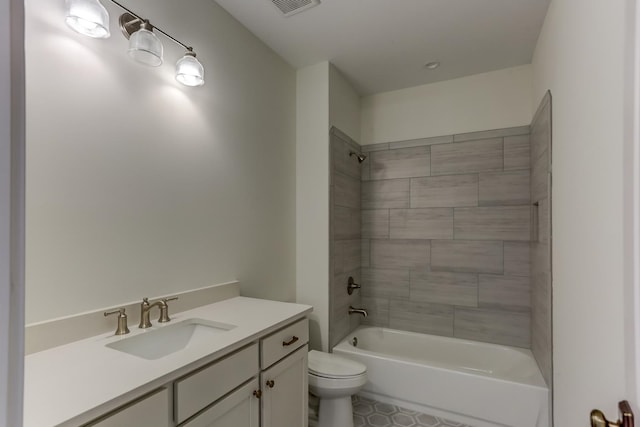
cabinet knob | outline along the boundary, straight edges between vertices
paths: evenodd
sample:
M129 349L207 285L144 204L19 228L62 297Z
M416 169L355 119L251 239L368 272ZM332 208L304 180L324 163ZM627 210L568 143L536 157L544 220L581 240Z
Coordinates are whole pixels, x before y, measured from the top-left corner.
M269 388L273 388L275 385L275 384L274 380L268 380L267 382L266 380L266 384Z
M255 390L253 393L254 396L259 399L262 397L262 391L260 390Z

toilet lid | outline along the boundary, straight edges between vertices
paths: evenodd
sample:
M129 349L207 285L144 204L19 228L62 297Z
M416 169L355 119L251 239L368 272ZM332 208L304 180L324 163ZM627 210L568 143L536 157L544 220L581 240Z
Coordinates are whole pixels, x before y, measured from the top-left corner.
M332 354L311 350L308 355L308 368L310 373L318 376L332 378L343 378L359 376L366 372L366 365L349 359Z

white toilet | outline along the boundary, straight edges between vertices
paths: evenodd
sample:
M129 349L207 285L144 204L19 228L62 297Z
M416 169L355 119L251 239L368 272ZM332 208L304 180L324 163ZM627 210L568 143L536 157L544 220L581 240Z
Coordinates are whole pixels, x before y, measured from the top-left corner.
M367 382L366 368L364 364L332 354L311 350L308 355L308 381L310 391L319 398L318 427L353 427L353 420L351 396L357 393Z

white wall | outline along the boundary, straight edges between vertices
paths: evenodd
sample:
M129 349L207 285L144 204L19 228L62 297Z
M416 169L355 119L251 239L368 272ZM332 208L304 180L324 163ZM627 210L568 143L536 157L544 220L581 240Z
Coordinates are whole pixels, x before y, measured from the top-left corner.
M10 0L0 0L0 11L0 275L0 415L0 426L7 426L9 378L10 370L9 366L10 352L9 348L10 334L9 312L10 304L9 299L11 287L11 270L10 266L11 244L11 176L11 75L10 14Z
M23 46L24 42L23 5L21 0L0 0L0 426L22 426L24 306L24 151L25 140L24 117L24 59Z
M328 351L329 341L329 283L330 265L329 231L330 211L329 199L330 193L330 160L329 131L331 126L335 126L355 140L359 140L360 121L359 96L336 67L328 62L321 63L297 70L296 203L296 277L296 296L297 302L313 305L314 310L310 317L310 348Z
M330 125L336 127L346 134L356 142L360 142L361 122L361 114L360 97L342 73L331 63L329 73L329 117Z
M295 295L295 71L211 0L176 2L165 0L129 0L127 6L186 43L192 44L206 69L206 84L201 88L185 88L174 81L173 66L184 51L160 35L165 48L165 65L155 70L135 63L127 56L127 43L116 24L121 11L110 2L103 2L111 14L111 39L95 40L74 33L64 25L63 1L27 0L26 44L27 60L27 183L27 319L33 322L107 306L148 296L171 293L238 279L244 295L294 301Z
M616 418L618 400L625 398L623 298L623 93L625 0L552 0L533 59L534 94L533 105L537 105L547 89L551 90L553 98L553 295L555 426L586 426L590 409L597 408L604 410L610 418Z
M624 207L625 271L624 275L625 287L625 319L626 361L625 372L627 387L627 397L634 408L640 407L640 6L636 0L627 0L626 20L625 67L625 86L624 177Z
M362 98L361 144L370 144L413 139L518 126L529 125L532 117L531 80L531 65L517 67L404 89L376 94Z
M327 351L328 347L329 297L329 71L330 65L327 61L316 65L297 70L297 76L296 197L296 268L296 292L297 302L313 305L314 309L310 316L310 348Z

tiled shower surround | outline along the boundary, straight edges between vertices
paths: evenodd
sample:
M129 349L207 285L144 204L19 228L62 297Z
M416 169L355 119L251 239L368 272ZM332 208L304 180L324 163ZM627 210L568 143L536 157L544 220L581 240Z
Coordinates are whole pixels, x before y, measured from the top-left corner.
M360 255L361 245L361 165L355 156L349 156L350 151L360 153L360 146L336 128L332 128L330 136L330 256L330 309L329 330L330 349L334 346L352 330L360 324L360 315L348 316L349 305L360 308L361 304L361 292L355 291L350 297L347 292L348 277L353 277L356 283L361 283Z
M534 227L531 244L531 276L532 326L531 347L547 385L551 388L552 376L552 292L551 269L551 132L551 95L547 92L535 116L531 126L531 169L532 173L531 188L532 202L535 206Z
M361 169L361 256L362 306L368 308L369 316L364 323L404 330L456 337L528 348L531 344L530 257L531 220L530 175L530 130L529 126L364 146L360 149L369 155ZM352 239L346 247L334 246L334 254L348 259L357 255ZM348 198L355 197L355 185L350 187ZM355 239L357 234L351 233L348 238ZM349 216L352 225L358 220Z

